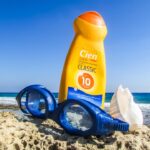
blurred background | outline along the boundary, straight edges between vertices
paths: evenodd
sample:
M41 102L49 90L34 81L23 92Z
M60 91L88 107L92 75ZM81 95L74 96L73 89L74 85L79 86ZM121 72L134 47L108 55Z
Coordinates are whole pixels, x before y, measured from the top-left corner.
M105 47L107 66L107 92L114 92L117 87L122 84L133 92L150 92L150 15L150 0L141 1L143 0L126 0L122 1L118 0L76 0L72 1L68 0L50 0L52 1L44 0L6 0L4 1L0 1L0 92L17 92L28 85L37 83L45 85L49 89L54 92L58 92L61 75L65 58L74 35L73 24L74 19L83 12L92 10L97 11L102 15L106 23L108 30L108 34L105 40Z

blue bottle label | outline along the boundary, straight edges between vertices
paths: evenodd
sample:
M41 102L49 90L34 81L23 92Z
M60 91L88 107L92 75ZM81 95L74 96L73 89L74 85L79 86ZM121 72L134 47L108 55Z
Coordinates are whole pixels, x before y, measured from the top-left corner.
M71 87L70 88L69 86L68 91L67 99L82 99L92 103L99 107L101 106L102 102L102 95L94 95L88 94L78 89Z

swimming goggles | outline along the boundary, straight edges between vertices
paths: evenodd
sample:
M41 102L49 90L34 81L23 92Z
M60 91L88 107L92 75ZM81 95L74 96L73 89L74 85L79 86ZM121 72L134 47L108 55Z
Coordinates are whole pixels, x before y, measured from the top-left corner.
M49 118L53 120L61 126L64 130L70 134L78 135L82 136L97 135L107 135L112 133L116 130L121 131L128 131L129 127L129 124L118 119L113 118L99 107L88 101L81 99L68 99L61 103L57 103L55 98L51 92L44 87L40 85L32 85L25 88L19 92L16 98L17 101L20 108L23 113L32 115L32 116L40 118Z

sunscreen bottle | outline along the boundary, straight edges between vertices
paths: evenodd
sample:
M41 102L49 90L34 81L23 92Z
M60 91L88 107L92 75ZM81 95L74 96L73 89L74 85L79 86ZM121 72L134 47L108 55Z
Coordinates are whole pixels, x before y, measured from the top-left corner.
M104 21L101 15L98 13L94 11L89 11L91 12L85 12L75 19L74 24L75 36L72 43L68 53L66 59L63 70L60 84L59 95L59 102L62 102L67 99L83 99L91 102L97 105L102 108L104 108L105 93L106 83L106 68L105 63L104 40L107 33L107 29Z

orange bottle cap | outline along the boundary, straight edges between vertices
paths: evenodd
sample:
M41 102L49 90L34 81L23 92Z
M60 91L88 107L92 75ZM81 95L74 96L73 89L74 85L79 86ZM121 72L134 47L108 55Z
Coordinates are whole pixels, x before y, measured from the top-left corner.
M80 15L79 18L80 18L92 24L100 26L105 26L105 23L101 15L95 11L88 11L90 12L86 12Z

